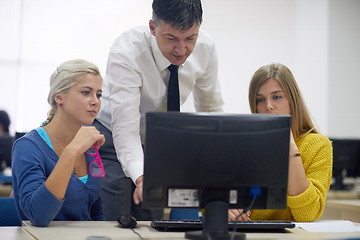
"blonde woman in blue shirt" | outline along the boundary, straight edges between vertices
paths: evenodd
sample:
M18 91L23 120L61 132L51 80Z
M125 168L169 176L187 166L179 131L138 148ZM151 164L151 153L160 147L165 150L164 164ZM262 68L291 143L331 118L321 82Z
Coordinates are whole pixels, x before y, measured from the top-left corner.
M28 219L36 226L47 226L52 220L104 220L99 193L100 189L100 179L89 174L89 163L95 158L85 153L95 144L100 145L104 144L104 137L94 126L90 126L101 108L100 98L102 94L102 78L97 67L93 64L84 60L71 60L60 65L51 76L48 100L51 107L48 117L43 126L33 130L15 142L13 152L13 186L18 214L21 219Z

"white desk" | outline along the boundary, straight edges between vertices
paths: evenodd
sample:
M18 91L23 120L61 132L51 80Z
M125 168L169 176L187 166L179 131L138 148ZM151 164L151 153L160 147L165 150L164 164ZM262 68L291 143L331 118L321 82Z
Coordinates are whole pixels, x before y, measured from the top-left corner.
M24 229L20 227L0 227L0 239L3 240L34 240L34 238L27 232Z
M344 199L338 200L332 199L328 199L326 203L326 207L323 216L320 218L323 220L334 220L336 219L347 220L355 222L360 222L360 199L347 199L349 200Z
M23 222L23 228L32 235L34 239L41 240L85 240L89 236L106 236L111 238L111 240L140 240L139 236L129 229L124 229L117 227L117 223L112 221L96 222L72 221L74 222L53 222L47 227L34 227L28 222ZM290 229L288 233L246 233L246 239L253 240L265 239L280 240L288 239L295 240L325 240L329 239L334 240L340 240L340 239L360 237L360 232L352 233L318 233L308 232L299 228L293 228L295 229ZM143 239L150 240L177 240L184 239L184 232L159 232L149 226L149 222L138 222L138 227L134 230L141 235ZM28 239L23 231L20 235L24 238L10 238L10 240L15 239Z
M354 191L355 190L347 191L338 191L330 190L327 195L327 199L330 200L350 199L360 199L360 192Z

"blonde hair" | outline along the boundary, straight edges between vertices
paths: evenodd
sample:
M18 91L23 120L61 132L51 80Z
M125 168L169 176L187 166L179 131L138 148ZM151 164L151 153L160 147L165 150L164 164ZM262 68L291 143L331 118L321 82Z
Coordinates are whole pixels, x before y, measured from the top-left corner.
M50 90L48 96L48 103L50 104L51 108L48 114L47 120L42 124L44 125L48 124L53 118L58 106L54 98L54 95L60 93L65 93L73 86L79 81L79 77L86 73L88 73L101 76L98 67L92 63L82 59L73 59L75 60L70 60L63 63L54 71L50 78Z
M297 84L293 75L289 69L284 65L277 63L263 66L258 69L254 74L250 82L249 89L249 93L248 97L251 111L253 113L257 113L257 106L256 101L258 92L260 87L270 78L278 81L284 92L286 97L289 102L292 119L291 121L292 131L295 139L304 135L311 132L318 133L318 131L315 127L313 123Z

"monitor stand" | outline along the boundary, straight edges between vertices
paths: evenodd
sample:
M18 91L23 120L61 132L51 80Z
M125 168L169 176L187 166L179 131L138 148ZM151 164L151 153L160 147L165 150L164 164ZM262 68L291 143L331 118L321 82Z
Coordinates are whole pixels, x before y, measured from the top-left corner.
M220 201L214 201L207 204L206 203L205 210L204 223L204 227L202 231L191 231L185 233L185 238L195 240L206 240L210 239L215 240L228 240L232 239L236 240L242 240L246 239L246 235L243 233L234 232L236 233L229 232L228 225L228 207L229 207L228 203ZM232 234L235 236L232 238Z
M335 173L334 176L333 175L335 181L334 182L330 187L331 190L348 191L352 190L354 187L354 185L350 184L344 184L344 177L342 173L343 172L337 172L339 173Z

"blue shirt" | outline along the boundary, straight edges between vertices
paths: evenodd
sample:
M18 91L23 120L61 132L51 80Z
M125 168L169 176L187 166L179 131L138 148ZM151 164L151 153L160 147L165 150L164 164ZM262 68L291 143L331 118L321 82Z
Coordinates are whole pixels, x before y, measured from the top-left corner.
M35 129L43 140L48 144L50 148L54 151L54 149L51 141L48 135L43 127L40 127ZM81 180L85 185L88 179L88 175L86 175L78 178Z
M97 220L105 220L101 208L100 189L100 179L89 175L88 180L85 184L74 175L71 176L65 196L63 200L59 200L45 187L45 182L54 168L58 160L58 156L40 136L36 130L33 130L16 141L13 147L12 171L14 193L17 211L21 219L29 219L34 225L41 226L47 226L52 220L69 221L74 220L78 221ZM85 154L87 166L93 158Z

